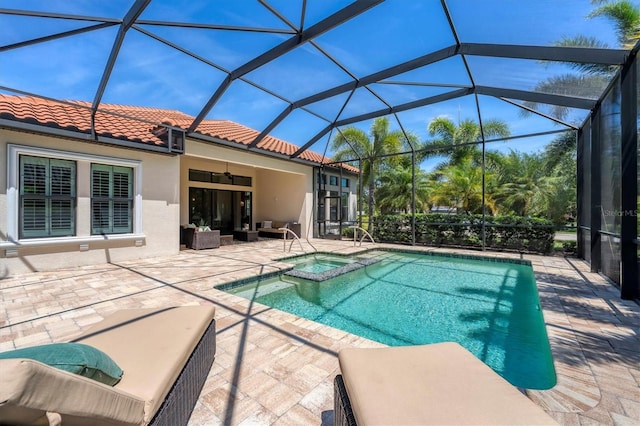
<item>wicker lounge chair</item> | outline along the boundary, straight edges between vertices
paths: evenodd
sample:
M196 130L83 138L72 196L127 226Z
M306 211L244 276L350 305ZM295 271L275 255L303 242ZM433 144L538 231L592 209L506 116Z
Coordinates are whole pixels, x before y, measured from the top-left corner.
M94 326L74 341L103 351L120 366L124 373L120 382L112 387L82 376L58 369L30 359L0 359L0 424L47 424L52 415L65 425L186 425L213 363L215 352L215 309L211 306L192 306L175 308L121 310Z
M339 361L342 374L337 375L334 382L334 424L339 425L399 425L454 424L458 425L543 424L558 424L547 413L460 345L456 343L441 343L431 345L365 349L344 349L339 354Z

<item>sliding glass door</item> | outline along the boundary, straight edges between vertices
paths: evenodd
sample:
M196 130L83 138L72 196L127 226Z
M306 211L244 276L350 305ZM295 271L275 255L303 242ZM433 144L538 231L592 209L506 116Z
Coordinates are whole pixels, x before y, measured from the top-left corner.
M251 201L251 192L245 191L234 191L189 187L189 212L190 222L197 226L203 224L208 226L212 229L220 230L222 234L231 234L234 229L239 229L248 223L250 227L252 222Z

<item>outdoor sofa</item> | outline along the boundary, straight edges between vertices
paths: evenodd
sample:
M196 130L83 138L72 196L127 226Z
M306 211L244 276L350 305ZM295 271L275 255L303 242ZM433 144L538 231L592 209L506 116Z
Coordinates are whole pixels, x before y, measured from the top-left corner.
M300 225L296 223L292 223L287 221L275 221L267 220L269 221L257 222L256 227L260 237L273 238L284 238L284 234L288 232L286 230L282 230L279 228L284 228L292 230L299 238L300 230Z
M334 424L339 425L421 425L431 424L480 425L541 425L558 424L547 413L458 343L447 342L427 345L380 348L349 348L341 350L338 355L341 372L334 380Z
M215 308L211 306L189 306L157 309L135 309L118 311L93 326L72 342L71 346L88 346L104 353L124 371L120 380L114 387L31 359L22 358L0 359L0 424L22 425L49 424L76 425L186 425L210 370L215 356ZM46 348L54 345L44 345L36 348Z
M206 249L219 248L221 244L221 237L220 230L199 230L195 228L188 227L183 229L184 235L185 245L190 248L197 250Z

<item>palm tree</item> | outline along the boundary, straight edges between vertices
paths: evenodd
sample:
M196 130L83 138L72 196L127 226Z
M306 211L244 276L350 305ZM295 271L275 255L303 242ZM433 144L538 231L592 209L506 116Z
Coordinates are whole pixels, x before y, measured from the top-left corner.
M607 0L592 0L592 4L601 4L588 15L589 18L598 17L604 17L610 19L614 24L616 28L616 32L620 45L625 49L632 49L636 43L640 38L640 7L627 0L617 0L613 1Z
M547 93L588 98L598 98L604 89L610 81L610 77L604 74L565 74L551 77L537 84L534 89L535 92ZM522 103L529 108L536 110L545 110L553 116L561 120L565 120L570 112L568 107L560 105L541 105L535 102L527 101ZM522 114L526 116L529 112L522 109ZM598 65L593 68L598 68Z
M412 211L412 196L413 178L411 164L409 163L385 170L380 178L381 185L377 192L378 201L378 205L382 213L388 213L401 212L406 213ZM416 168L415 173L415 208L419 211L424 211L428 208L429 190L429 185L426 172Z
M570 66L578 70L579 74L566 74L550 78L539 83L534 90L542 92L587 97L598 97L613 75L617 70L616 66L593 64L585 64L569 63ZM592 4L599 5L586 18L591 19L597 17L603 17L609 19L613 23L620 47L630 50L640 38L640 7L629 0L592 0ZM559 40L554 44L564 47L600 48L608 48L607 44L595 38L582 35L578 35L571 37L565 37ZM565 119L568 113L567 107L553 106L550 112L561 119ZM524 102L529 108L536 108L539 104L530 102Z
M469 119L462 120L457 126L450 118L443 117L439 117L429 122L428 127L429 133L434 139L424 142L421 146L422 151L420 151L421 159L427 158L434 155L439 155L446 150L451 152L449 154L449 160L440 167L460 163L466 158L472 157L478 165L481 161L481 152L477 144L466 144L482 141L482 133L484 133L484 138L507 137L511 134L508 126L505 122L498 120L489 120L483 123L482 131L479 124Z
M511 152L503 158L497 191L497 196L503 206L519 216L526 216L532 214L545 215L546 208L549 204L551 196L555 190L555 185L558 179L552 176L547 175L545 168L545 161L542 155L536 153L530 154L511 150Z
M543 154L545 158L547 172L551 173L565 158L569 157L573 160L575 160L577 145L577 134L573 131L568 131L557 136L547 145Z
M576 165L575 150L573 156L564 154L552 169L552 174L555 178L554 189L545 208L546 217L554 222L555 225L564 226L569 222L573 223L577 215L577 205L576 194L577 184ZM546 159L547 153L543 153Z
M406 139L401 131L390 131L388 118L383 117L375 119L368 134L356 127L348 127L336 135L332 141L331 148L334 153L333 158L338 161L361 159L361 172L364 180L368 185L368 213L371 218L374 214L376 179L384 162L384 155L400 151L401 147L406 143ZM372 231L372 221L370 219L367 230Z
M442 170L434 172L434 176L437 180L432 191L432 200L436 205L454 206L468 214L473 213L477 213L482 211L482 168L473 162L472 158L465 158L457 164L452 164L445 167ZM491 209L495 208L491 195L485 191L485 205ZM485 172L485 180L492 180L493 176Z

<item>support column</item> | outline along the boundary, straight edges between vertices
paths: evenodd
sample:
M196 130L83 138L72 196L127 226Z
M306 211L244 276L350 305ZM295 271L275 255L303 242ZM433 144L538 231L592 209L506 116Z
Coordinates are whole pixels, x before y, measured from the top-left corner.
M621 298L626 299L635 299L640 297L640 280L638 276L637 237L638 203L637 199L638 193L637 181L638 177L637 165L638 159L638 129L637 125L638 113L637 109L638 79L638 64L636 59L633 55L627 62L621 71L621 207Z
M586 250L588 250L583 241L583 237L585 232L582 228L583 224L586 223L585 218L590 212L585 212L583 206L583 200L585 196L585 184L584 180L586 177L584 173L585 165L585 136L583 132L584 128L580 128L577 132L576 138L577 144L577 156L576 179L576 199L577 221L577 251L578 257L584 259Z
M601 140L600 130L601 110L599 106L591 115L591 213L590 227L591 237L591 264L591 272L599 272L601 268L601 241L600 237L601 219Z
M411 218L412 240L412 246L416 245L416 223L415 219L416 213L415 190L416 181L415 178L415 162L416 158L415 151L412 146L412 193L411 206L412 204L411 212L412 216Z
M358 171L359 169L358 178L357 204L358 212L358 226L363 228L362 215L363 208L362 201L362 195L363 191L362 184L362 176L363 172L362 165L362 161L359 157L358 162Z

